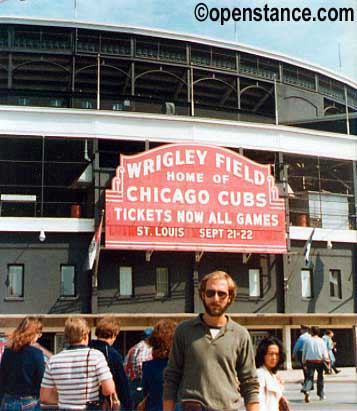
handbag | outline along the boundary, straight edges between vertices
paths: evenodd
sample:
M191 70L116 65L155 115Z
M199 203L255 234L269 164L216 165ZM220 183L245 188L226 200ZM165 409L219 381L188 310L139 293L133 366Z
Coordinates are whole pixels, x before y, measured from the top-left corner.
M86 387L86 410L91 411L95 411L99 410L102 411L119 411L120 407L120 403L116 393L112 393L110 396L105 396L100 393L100 397L99 400L92 401L88 401L88 388L89 366L89 362L90 348L87 355L86 368L87 372ZM108 352L106 349L107 353L107 362L108 360Z
M86 403L86 410L91 411L102 410L102 405L100 400L92 401L88 401L88 388L89 368L89 358L90 352L91 350L89 349L87 354L86 363L86 389L85 393Z

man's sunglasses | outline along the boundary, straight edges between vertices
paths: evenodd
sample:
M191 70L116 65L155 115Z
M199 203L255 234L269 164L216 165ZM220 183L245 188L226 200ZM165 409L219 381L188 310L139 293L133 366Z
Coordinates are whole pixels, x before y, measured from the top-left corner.
M218 291L210 289L206 289L208 290L205 290L205 294L207 298L211 298L215 296L216 295L221 299L223 299L227 297L228 295L228 293L223 291Z

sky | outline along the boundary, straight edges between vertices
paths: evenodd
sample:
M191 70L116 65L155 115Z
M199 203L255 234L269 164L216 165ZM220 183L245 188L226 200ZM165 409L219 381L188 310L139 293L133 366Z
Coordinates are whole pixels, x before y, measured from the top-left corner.
M357 82L357 0L0 0L0 16L10 16L72 20L102 24L127 25L131 26L166 30L240 43L284 54L331 70ZM223 25L212 21L200 22L195 19L194 12L197 3L205 3L209 9L255 7L280 7L299 8L310 7L314 14L319 7L352 7L354 11L354 22L237 22L230 21Z

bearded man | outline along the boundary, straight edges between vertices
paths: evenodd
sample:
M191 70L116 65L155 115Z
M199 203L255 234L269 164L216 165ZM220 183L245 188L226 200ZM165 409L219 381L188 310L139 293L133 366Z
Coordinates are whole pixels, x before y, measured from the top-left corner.
M174 341L164 379L163 410L168 411L174 411L176 403L180 399L184 411L238 411L241 395L247 411L259 411L259 384L256 373L253 348L249 334L247 330L232 320L225 312L236 297L237 287L232 278L226 273L222 271L216 271L203 277L199 287L199 294L205 308L205 312L192 320L183 321L177 328L174 337Z

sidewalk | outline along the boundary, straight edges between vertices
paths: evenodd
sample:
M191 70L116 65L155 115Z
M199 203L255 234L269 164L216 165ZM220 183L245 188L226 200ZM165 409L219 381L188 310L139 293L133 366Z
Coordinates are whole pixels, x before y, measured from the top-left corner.
M324 381L328 383L332 381L335 382L356 382L357 378L356 367L338 367L342 371L338 374L324 375ZM279 371L279 372L283 379L285 383L297 383L302 382L303 378L302 377L302 369L294 369L292 370L283 370Z

